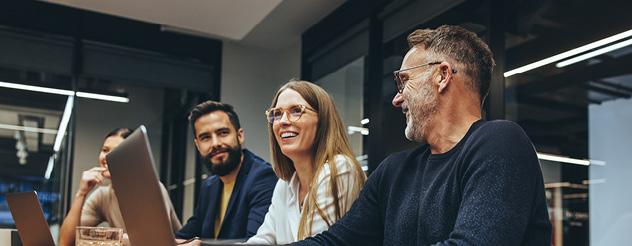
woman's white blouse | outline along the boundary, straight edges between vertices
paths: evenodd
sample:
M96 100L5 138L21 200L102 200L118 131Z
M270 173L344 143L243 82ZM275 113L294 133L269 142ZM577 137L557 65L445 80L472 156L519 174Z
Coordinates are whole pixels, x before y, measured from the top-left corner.
M298 195L300 183L295 172L289 183L280 179L277 183L272 197L272 201L263 223L255 235L248 240L246 244L285 244L296 242L301 214L299 207ZM352 167L353 163L343 155L336 155L335 161L338 172L339 199L341 202L341 214L344 215L349 209L358 196L360 190L354 187L359 187L354 183L359 182L355 173L357 169ZM330 181L330 169L327 164L317 178L318 191L317 189L317 202L320 208L328 214L328 218L335 221L335 209L334 200L331 194ZM328 225L318 213L314 213L311 235L317 234L328 229Z

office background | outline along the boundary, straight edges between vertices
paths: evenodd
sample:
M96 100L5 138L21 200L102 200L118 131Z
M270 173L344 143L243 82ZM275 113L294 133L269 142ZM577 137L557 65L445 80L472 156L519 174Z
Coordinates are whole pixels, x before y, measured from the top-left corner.
M391 71L398 69L407 49L406 35L416 28L436 27L442 24L460 25L482 36L493 50L497 64L490 93L485 105L486 119L508 119L516 122L524 128L538 151L545 180L555 245L622 245L632 239L628 232L632 227L632 202L627 191L632 170L630 151L632 144L632 69L631 52L632 5L629 1L511 0L466 0L428 1L423 0L249 1L212 1L183 6L165 1L154 2L139 0L133 5L125 1L99 2L52 0L38 2L6 1L0 10L0 105L0 227L13 227L3 193L37 189L53 232L63 218L82 171L94 166L104 135L113 128L147 125L160 179L167 186L178 215L185 221L192 213L200 181L209 174L197 155L186 116L190 107L208 98L234 104L246 133L246 147L269 160L266 124L263 114L278 87L291 78L300 78L316 82L333 96L346 124L355 153L369 174L387 154L415 146L403 137L404 116L389 104L396 90ZM25 90L19 84L60 90L55 94ZM569 51L576 52L562 59L552 59ZM114 97L96 99L94 94Z

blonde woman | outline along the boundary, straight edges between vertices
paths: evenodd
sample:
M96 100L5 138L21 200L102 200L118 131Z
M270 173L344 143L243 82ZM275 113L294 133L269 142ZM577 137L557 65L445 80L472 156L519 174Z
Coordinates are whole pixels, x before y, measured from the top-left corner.
M272 203L262 225L257 232L247 243L258 244L286 244L300 240L326 230L345 214L358 196L366 178L350 147L346 132L332 99L323 89L316 85L305 81L290 81L280 88L274 97L270 109L266 111L269 127L269 136L274 170L280 179L275 188L272 199Z

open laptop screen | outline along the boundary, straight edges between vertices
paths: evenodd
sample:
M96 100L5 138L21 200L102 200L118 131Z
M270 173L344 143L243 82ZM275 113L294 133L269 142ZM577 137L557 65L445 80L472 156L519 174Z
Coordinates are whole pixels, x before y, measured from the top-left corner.
M48 225L44 217L43 211L38 200L35 192L31 191L32 192L27 192L7 194L7 201L20 236L23 245L28 246L54 246L54 242Z
M111 174L113 188L116 195L130 241L134 245L175 245L175 238L170 225L167 212L160 188L145 127L141 125L106 157L109 170Z

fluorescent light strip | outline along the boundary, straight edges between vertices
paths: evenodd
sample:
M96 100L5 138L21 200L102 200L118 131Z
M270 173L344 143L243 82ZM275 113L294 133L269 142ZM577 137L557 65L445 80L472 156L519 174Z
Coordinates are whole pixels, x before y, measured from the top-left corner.
M599 55L631 45L632 45L632 39L629 39L624 41L602 48L594 51L563 61L556 64L556 67L560 68L579 62Z
M587 180L584 180L583 179L582 184L587 185L601 184L606 183L606 179L591 179Z
M365 155L356 156L356 160L359 162L363 162L362 161L368 160L368 155L365 154Z
M0 81L0 87L38 92L61 95L69 96L73 96L76 94L70 90L59 89L44 87L27 85L14 83L4 82ZM127 103L129 102L129 98L117 96L113 96L101 94L82 92L77 92L76 95L78 97L94 99L117 102Z
M77 92L76 95L78 97L88 98L102 100L117 102L127 103L129 102L129 98L117 96L113 96L100 94L91 93L83 92Z
M65 108L57 134L54 144L53 149L56 153L59 151L70 119L74 102L74 96L69 96L67 100Z
M548 154L541 153L537 153L538 158L542 160L545 160L559 162L573 164L588 166L590 165L590 161L588 160L577 159L566 157Z
M59 128L58 129L53 148L55 154L49 158L49 160L45 174L45 179L49 179L54 167L54 160L61 147L70 118L72 113L72 109L74 104L74 96L69 96L66 103L64 111Z
M22 131L39 133L48 134L56 134L58 130L52 129L40 128L21 126L5 124L0 124L0 129L5 129L9 130Z
M368 128L353 126L348 126L348 134L350 135L354 133L355 132L359 132L363 135L369 135L369 130Z
M49 159L45 173L44 177L48 180L50 177L52 173L54 165L54 162L56 154L54 154L50 156Z
M504 77L508 77L516 74L525 72L542 66L562 60L567 58L584 52L607 44L632 36L632 29L606 38L605 38L583 46L570 50L536 62L508 71L504 73Z
M597 160L590 160L590 164L592 165L605 166L606 164L606 162L605 161Z
M57 89L44 87L27 85L21 84L12 83L4 82L0 81L0 87L1 87L24 90L54 94L70 96L74 95L74 92L70 90Z

